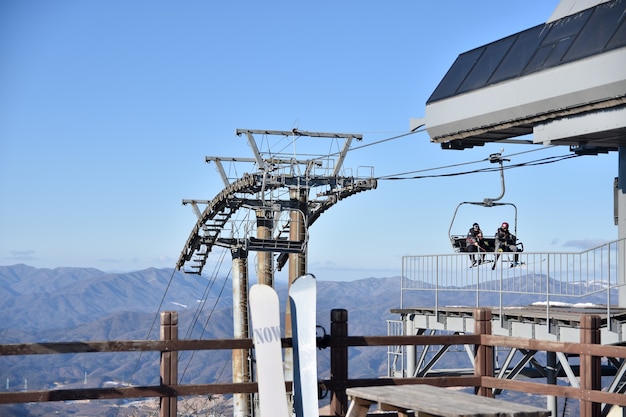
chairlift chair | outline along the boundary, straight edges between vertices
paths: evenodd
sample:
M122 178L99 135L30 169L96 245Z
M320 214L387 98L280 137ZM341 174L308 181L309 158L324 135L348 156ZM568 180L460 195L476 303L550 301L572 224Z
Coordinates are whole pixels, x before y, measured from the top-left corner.
M499 163L500 167L501 187L502 191L499 197L493 198L486 198L481 202L461 202L456 208L451 222L449 227L448 234L450 241L455 252L467 252L467 230L462 234L452 234L455 219L460 208L464 205L473 205L485 207L512 206L514 214L513 225L513 234L517 237L517 208L514 203L498 202L505 195L505 186L503 168L503 162L510 160L502 158L501 153L496 153L489 156L490 163ZM495 236L491 236L483 235L483 238L490 249L495 250ZM523 252L523 244L518 241L518 252Z
M453 234L452 231L455 219L460 208L464 205L475 205L484 207L505 206L511 206L514 212L513 229L512 233L517 237L517 207L512 203L506 203L488 202L485 201L481 202L461 202L456 208L451 222L449 228L448 233L454 252L467 252L466 237L467 239L467 230L462 234ZM495 235L485 235L484 233L483 237L488 247L495 248ZM521 245L523 250L522 243L518 241L518 245Z

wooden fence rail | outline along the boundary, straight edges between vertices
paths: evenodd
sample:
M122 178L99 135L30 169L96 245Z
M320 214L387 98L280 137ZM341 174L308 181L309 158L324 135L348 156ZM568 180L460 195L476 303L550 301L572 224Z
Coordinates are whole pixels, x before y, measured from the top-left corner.
M547 341L491 335L489 309L476 309L475 314L475 332L469 335L401 336L348 336L347 310L333 310L331 314L331 333L323 338L318 338L318 347L330 349L330 379L319 381L320 388L331 392L330 411L333 416L345 416L348 405L346 389L351 387L388 385L427 384L443 387L475 387L480 395L491 396L494 389L499 389L581 400L581 417L600 417L600 405L604 403L626 407L626 395L601 391L599 380L601 374L600 359L604 357L622 360L626 359L626 347L601 345L598 337L600 320L595 316L583 316L581 323L581 343ZM476 350L474 376L448 376L413 378L390 378L350 379L348 371L348 348L359 346L394 346L399 345L474 345ZM109 388L34 390L22 392L0 392L0 404L93 399L91 400L161 397L161 416L174 416L176 397L213 394L257 393L257 384L253 382L243 383L187 384L179 385L171 372L172 362L167 367L163 361L170 361L166 355L161 355L161 384L154 386L134 386ZM0 345L0 356L104 352L131 352L154 351L169 353L190 350L216 350L253 349L252 339L176 340L177 336L162 330L161 336L171 340L147 341L110 341L12 344ZM580 356L580 388L495 378L493 369L495 347L513 348L562 353ZM283 338L283 347L292 347L291 338ZM288 382L287 389L292 387Z

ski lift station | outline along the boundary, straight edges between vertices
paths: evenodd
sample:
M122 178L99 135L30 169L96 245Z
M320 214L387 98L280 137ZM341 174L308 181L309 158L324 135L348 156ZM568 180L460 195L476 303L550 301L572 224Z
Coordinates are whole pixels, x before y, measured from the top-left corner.
M602 321L602 343L625 343L626 327L626 0L562 0L548 20L528 29L459 54L426 103L424 117L410 121L412 131L423 124L432 142L448 153L496 142L513 148L518 143L569 147L571 153L590 155L618 151L618 177L614 179L615 221L618 231L617 240L581 253L537 253L519 248L517 253L480 252L484 263L472 268L465 246L465 235L453 229L454 217L448 231L452 247L449 254L403 257L400 307L391 311L401 318L389 322L389 334L463 333L473 329L472 311L477 307L493 307L493 333L558 341L579 341L581 314L598 314ZM256 270L259 282L273 286L273 272L289 264L289 283L308 272L306 266L307 238L315 220L340 200L377 187L371 166L349 171L342 165L352 142L362 138L357 134L293 131L237 130L235 134L246 138L253 154L250 158L210 156L205 160L215 164L224 182L224 190L211 200L184 200L198 217L179 258L176 269L200 274L214 245L229 248L232 255L235 337L248 337L247 308L248 269L247 252L257 252ZM447 348L432 357L409 346L388 350L390 376L426 376ZM305 159L271 149L274 138L294 140L305 137L315 141L332 141L338 147L331 157L304 151ZM511 229L515 235L517 212L514 202L506 202L503 167L508 161L499 154L492 154L489 161L499 166L502 194L479 201L459 203L457 211L469 206L490 208L505 205L513 210ZM514 379L533 360L534 351L509 353L498 377ZM576 372L565 355L557 358L549 356L545 368L560 369L574 385ZM626 364L616 361L613 381L607 390L625 393ZM254 165L257 171L229 179L224 163ZM243 356L233 358L234 382L250 380ZM456 306L456 292L474 293L475 305ZM235 407L246 414L246 396L235 397ZM596 301L591 305L580 305L591 297Z
M460 54L427 101L424 118L412 121L412 128L424 124L432 142L447 150L462 150L490 143L507 144L525 143L567 146L572 153L590 155L618 151L618 176L614 181L615 222L618 232L618 240L581 253L536 253L519 250L517 264L512 253L482 253L485 264L468 269L470 259L465 250L465 235L456 235L451 223L449 234L455 254L448 255L403 257L401 307L391 311L400 315L400 320L389 323L389 334L432 334L436 332L464 333L473 329L472 308L455 305L459 292L475 293L475 306L492 306L492 331L496 334L547 340L578 342L580 338L580 317L584 314L599 315L602 321L601 344L623 344L626 332L626 82L626 1L562 0L546 22ZM389 375L412 377L428 375L447 347L431 356L409 347L389 352ZM510 351L500 367L498 378L516 378L528 363L535 360L533 351L516 352ZM550 369L559 369L573 386L577 386L576 373L567 356L548 356L544 366L534 363L546 375ZM458 211L469 205L488 207L510 204L516 221L516 209L513 203L504 203L505 181L501 167L502 195L481 201L460 203ZM623 379L626 368L623 361L616 364L613 380L606 389L611 392L626 392ZM425 291L434 297L432 305L415 304ZM489 158L502 167L504 162L497 153ZM551 399L548 408L556 415L556 399Z

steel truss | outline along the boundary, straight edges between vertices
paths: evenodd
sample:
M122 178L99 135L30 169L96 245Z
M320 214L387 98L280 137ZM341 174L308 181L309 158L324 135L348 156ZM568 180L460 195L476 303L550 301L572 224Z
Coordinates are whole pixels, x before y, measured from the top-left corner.
M305 236L308 236L308 228L327 210L341 200L363 191L375 189L378 183L373 176L357 177L350 175L341 175L343 164L353 139L361 140L363 136L356 134L325 133L294 130L288 131L253 130L237 129L237 136L246 135L254 158L206 156L205 162L214 163L224 183L224 189L210 200L183 200L183 204L191 206L197 218L176 264L176 269L189 273L201 274L213 246L254 251L278 253L277 270L281 269L287 261L289 253L305 253L308 239L294 240L289 237L290 228L295 227L285 214L297 211L304 217ZM288 137L296 139L304 137L329 138L344 141L341 150L335 154L314 155L304 159L289 157L260 148L254 135ZM287 219L278 227L273 226L271 238L252 236L252 227L232 227L228 236L228 223L237 221L234 216L242 210L255 213L255 220L266 218L272 225L278 223L273 221L282 217ZM226 163L245 163L257 168L255 172L245 174L233 181L228 177L224 165ZM304 206L301 199L293 196L306 196ZM314 198L308 197L312 190L316 191Z

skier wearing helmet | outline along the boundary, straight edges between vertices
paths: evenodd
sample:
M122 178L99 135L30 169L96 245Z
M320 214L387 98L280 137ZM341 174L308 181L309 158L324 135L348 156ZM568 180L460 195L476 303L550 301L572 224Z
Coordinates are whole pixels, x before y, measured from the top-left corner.
M471 229L470 228L466 237L466 251L470 253L469 257L472 263L472 267L483 263L485 256L484 254L487 250L486 246L486 242L483 237L483 233L478 223L474 223ZM479 259L477 259L473 252L480 252L484 253L480 255Z
M501 226L497 230L495 236L495 242L496 262L500 254L498 252L517 252L518 250L516 243L517 238L509 230L509 225L507 222L503 222ZM517 266L518 264L519 255L516 253L514 256L514 263L511 264L511 267ZM491 269L495 269L496 263L495 261Z

